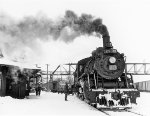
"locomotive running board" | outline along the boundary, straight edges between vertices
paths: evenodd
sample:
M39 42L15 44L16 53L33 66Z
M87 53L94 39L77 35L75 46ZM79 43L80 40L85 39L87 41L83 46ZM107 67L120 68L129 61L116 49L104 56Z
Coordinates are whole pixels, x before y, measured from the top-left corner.
M106 91L110 92L121 91L119 92L128 91L139 91L137 89L133 89L127 88L129 89L116 88L118 89L91 89L91 91Z

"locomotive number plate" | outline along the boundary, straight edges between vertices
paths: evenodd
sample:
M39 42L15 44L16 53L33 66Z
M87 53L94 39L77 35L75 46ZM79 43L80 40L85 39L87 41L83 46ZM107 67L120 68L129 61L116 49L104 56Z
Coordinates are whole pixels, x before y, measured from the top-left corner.
M109 65L109 70L117 70L117 66L115 65Z
M117 50L115 49L106 49L108 50L104 50L105 55L106 54L111 53L117 53Z

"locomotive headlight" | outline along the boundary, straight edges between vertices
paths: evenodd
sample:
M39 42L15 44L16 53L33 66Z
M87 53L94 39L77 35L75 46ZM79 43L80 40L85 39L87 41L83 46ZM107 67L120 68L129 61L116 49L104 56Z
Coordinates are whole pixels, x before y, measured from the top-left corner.
M109 60L110 63L114 64L116 62L116 58L114 57L110 57Z

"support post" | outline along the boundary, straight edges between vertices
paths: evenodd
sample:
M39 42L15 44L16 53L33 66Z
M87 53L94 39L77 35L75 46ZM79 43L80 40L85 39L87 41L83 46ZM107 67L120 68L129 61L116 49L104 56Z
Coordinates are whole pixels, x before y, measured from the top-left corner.
M129 87L127 77L127 63L125 66L125 73L126 85L128 89Z
M144 65L144 74L148 73L146 71L146 64L142 64Z
M71 75L71 64L69 62L69 75Z
M49 64L46 64L47 68L47 91L49 91L49 87L48 74L48 68Z

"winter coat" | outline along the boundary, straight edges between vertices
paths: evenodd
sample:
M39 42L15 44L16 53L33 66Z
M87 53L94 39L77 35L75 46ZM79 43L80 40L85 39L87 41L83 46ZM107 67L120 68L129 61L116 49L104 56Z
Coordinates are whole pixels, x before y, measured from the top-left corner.
M64 88L64 93L68 93L69 90L68 85L67 83Z
M41 87L39 86L34 89L37 91L41 91Z

